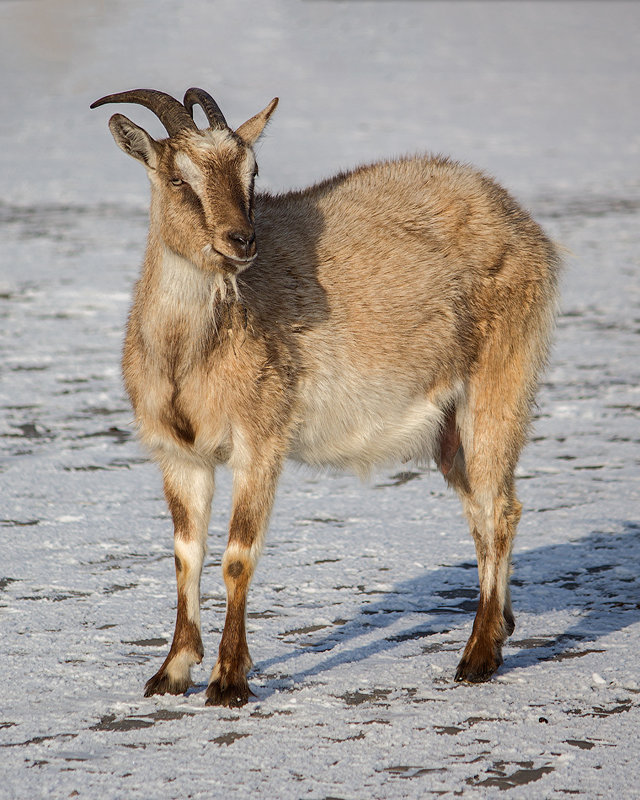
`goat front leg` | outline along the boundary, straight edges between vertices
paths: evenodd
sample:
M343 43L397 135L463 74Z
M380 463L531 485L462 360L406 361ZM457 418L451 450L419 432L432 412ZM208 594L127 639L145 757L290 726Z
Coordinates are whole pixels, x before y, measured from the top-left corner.
M190 671L192 665L201 662L204 654L200 629L200 580L204 556L214 487L214 476L213 469L192 462L168 460L162 463L165 495L174 522L174 546L177 587L177 614L174 634L170 651L158 672L146 683L145 690L146 697L156 694L182 694L192 685Z
M222 570L227 592L227 605L225 622L220 644L218 658L210 677L206 704L239 707L245 704L252 694L246 678L252 664L246 639L246 628L245 624L247 593L262 546L273 503L277 482L280 472L280 464L268 463L261 459L262 464L254 464L250 470L235 470L232 510L228 542L222 561Z

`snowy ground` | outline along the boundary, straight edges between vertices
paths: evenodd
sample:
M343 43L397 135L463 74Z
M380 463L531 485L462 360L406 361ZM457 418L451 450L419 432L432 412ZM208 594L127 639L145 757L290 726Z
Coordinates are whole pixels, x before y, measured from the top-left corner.
M0 689L0 798L414 798L442 796L640 798L640 665L640 224L640 5L633 3L481 3L116 0L112 3L4 0L0 5L0 176L0 474L2 682ZM240 711L204 707L204 689L223 623L224 599L220 568L229 502L229 476L219 482L203 586L203 634L207 654L189 696L142 699L142 687L161 662L172 636L175 602L171 530L158 475L135 443L118 370L122 329L145 238L146 188L142 171L116 149L106 128L109 110L88 111L88 103L103 94L138 85L180 93L193 84L212 90L230 120L240 123L278 93L282 102L260 151L262 185L275 189L303 184L344 166L386 155L431 148L479 164L515 192L555 238L570 248L556 346L540 399L534 437L521 462L519 490L525 509L515 549L513 587L517 626L496 679L484 686L457 685L451 680L476 609L477 585L473 547L458 506L437 474L388 472L364 486L351 478L287 471L250 598L249 633L255 668L250 682L258 698ZM159 125L141 108L125 112L159 135Z

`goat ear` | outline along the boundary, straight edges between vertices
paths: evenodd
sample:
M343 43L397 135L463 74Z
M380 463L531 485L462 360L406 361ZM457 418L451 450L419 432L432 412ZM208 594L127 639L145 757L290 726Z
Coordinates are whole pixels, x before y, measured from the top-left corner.
M148 133L121 114L114 114L109 121L109 127L116 143L125 153L140 161L148 168L155 169L157 164L157 143L150 137Z
M277 97L271 101L267 107L244 123L236 130L236 134L242 138L247 144L252 145L258 140L278 103Z

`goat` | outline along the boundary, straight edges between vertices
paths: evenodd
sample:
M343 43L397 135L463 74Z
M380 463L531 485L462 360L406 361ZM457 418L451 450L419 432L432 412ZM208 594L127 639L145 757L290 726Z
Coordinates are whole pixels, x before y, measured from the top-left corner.
M393 461L434 461L460 498L476 546L480 588L478 611L454 680L474 683L488 680L502 662L502 645L515 627L508 584L513 539L522 508L515 494L514 471L527 434L540 373L547 359L555 318L560 260L554 245L502 187L480 172L445 158L425 156L384 161L345 172L304 190L277 195L253 192L257 168L253 147L277 106L278 99L233 131L212 97L202 89L188 89L183 102L156 90L140 89L109 95L91 104L136 103L151 109L165 126L169 138L157 141L120 113L110 117L109 128L118 146L145 166L151 185L149 234L142 274L136 286L123 352L123 373L140 436L162 470L165 497L173 519L178 613L172 644L163 665L146 684L145 695L185 692L191 684L190 667L204 658L200 627L200 582L213 494L215 466L226 463L233 473L232 510L222 569L227 595L226 616L217 659L206 691L207 705L242 706L252 694L246 678L251 666L245 627L247 592L265 535L279 477L286 457L314 466L352 469L359 475ZM200 130L194 121L195 104L205 112L209 127Z

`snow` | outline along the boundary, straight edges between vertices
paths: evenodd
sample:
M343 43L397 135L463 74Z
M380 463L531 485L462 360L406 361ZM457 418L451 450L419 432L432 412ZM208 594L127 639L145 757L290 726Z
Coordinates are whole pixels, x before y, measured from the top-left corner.
M640 225L640 5L629 2L504 3L140 0L126 2L7 0L0 5L0 69L4 79L0 120L0 319L0 474L2 682L0 689L0 798L206 798L412 798L433 796L639 797L640 583ZM257 696L241 711L204 707L204 690L223 622L225 601L220 566L229 508L229 475L219 477L203 584L204 663L193 672L197 685L187 696L142 698L143 685L163 660L173 632L175 601L171 529L158 474L135 442L119 373L119 354L129 298L145 243L147 191L143 171L116 149L106 127L109 110L88 111L89 103L103 94L141 85L181 94L191 84L211 90L230 121L239 124L278 94L281 102L258 153L262 186L277 190L302 185L360 161L426 149L475 163L505 183L568 252L556 346L539 400L535 430L519 466L519 493L525 509L515 546L512 590L517 626L505 649L505 663L491 683L472 687L453 683L454 669L471 627L478 590L474 550L457 502L436 473L388 471L364 486L352 477L287 470L250 596L249 641L255 664L250 683ZM143 109L128 109L132 117L159 135L158 122Z

